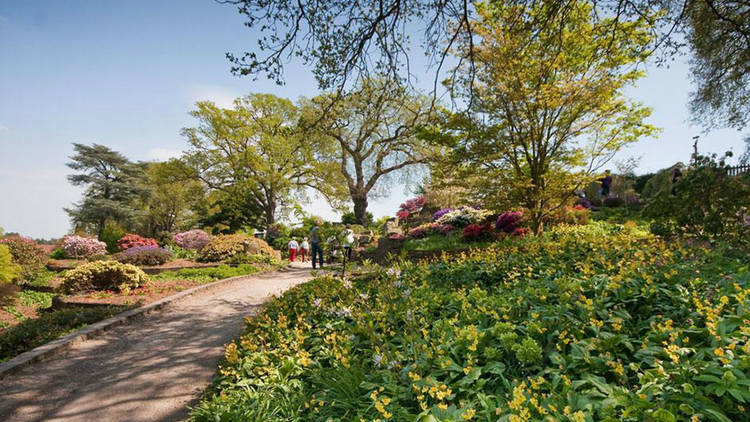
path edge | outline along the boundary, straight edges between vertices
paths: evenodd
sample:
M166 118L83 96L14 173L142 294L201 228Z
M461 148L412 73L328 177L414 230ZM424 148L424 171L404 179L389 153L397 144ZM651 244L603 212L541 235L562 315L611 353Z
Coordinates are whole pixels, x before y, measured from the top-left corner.
M68 349L74 345L95 337L114 327L121 325L134 319L160 310L166 306L198 293L213 290L241 279L253 278L288 269L292 266L285 266L272 271L267 271L253 274L236 276L197 286L188 289L143 306L123 312L114 316L87 326L77 331L23 353L5 362L0 363L0 379L17 372L27 366L50 358Z

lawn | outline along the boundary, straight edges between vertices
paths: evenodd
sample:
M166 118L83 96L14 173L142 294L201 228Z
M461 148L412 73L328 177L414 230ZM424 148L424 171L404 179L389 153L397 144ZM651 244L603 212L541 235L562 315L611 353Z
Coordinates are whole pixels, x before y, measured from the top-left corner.
M511 239L443 261L374 268L348 281L324 275L271 301L257 317L249 320L242 338L228 346L215 383L192 414L192 420L301 421L592 421L660 421L693 420L736 421L746 419L750 397L750 261L746 252L720 246L711 249L664 241L632 225L597 223L586 226L555 228L540 238Z

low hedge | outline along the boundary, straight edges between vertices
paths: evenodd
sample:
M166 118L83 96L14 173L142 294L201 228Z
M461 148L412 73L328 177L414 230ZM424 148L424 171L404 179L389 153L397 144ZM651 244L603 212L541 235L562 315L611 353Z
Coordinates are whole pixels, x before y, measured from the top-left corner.
M63 292L70 293L95 290L109 290L124 291L142 286L148 283L148 276L141 270L137 267L131 264L126 264L115 261L96 261L81 265L65 273L60 288Z

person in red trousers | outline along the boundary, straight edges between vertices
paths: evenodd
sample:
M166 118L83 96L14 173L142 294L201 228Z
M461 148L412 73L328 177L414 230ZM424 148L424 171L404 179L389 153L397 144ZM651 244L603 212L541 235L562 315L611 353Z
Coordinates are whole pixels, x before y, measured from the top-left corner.
M296 257L297 252L299 249L299 245L296 240L297 239L293 237L288 244L288 246L290 262L294 262Z

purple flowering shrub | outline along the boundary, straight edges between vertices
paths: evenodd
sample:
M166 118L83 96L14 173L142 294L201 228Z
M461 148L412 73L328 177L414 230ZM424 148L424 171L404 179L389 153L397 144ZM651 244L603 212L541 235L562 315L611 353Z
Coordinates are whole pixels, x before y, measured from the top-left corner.
M437 223L428 223L416 227L408 231L407 237L412 238L422 238L427 236L433 234L447 235L455 229L453 225L445 225Z
M441 217L446 214L454 210L453 208L444 208L437 211L433 214L433 221L437 221Z
M115 256L116 260L122 263L140 266L152 266L161 265L167 262L171 257L171 253L165 249L157 246L136 246L119 253Z
M107 244L96 239L77 235L69 235L64 237L62 248L64 251L66 256L72 258L86 258L92 256L107 254Z
M200 250L211 240L211 236L204 231L199 229L195 229L184 232L173 234L173 241L180 247L185 249Z
M523 213L520 211L506 211L499 215L496 221L495 226L496 230L500 232L513 233L519 226L523 220Z

